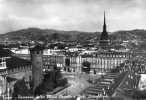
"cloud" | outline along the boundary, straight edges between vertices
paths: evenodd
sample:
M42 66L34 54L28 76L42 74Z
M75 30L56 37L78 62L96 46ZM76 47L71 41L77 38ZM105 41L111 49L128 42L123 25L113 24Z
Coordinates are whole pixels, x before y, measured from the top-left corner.
M144 0L0 0L0 33L4 33L9 31L30 27L51 28L55 29L68 30L94 31L102 31L103 15L103 11L106 10L107 22L109 31L116 31L114 30L141 28L145 28L146 26L146 22L144 22L146 15L144 12L146 11L146 6L145 8L146 1Z

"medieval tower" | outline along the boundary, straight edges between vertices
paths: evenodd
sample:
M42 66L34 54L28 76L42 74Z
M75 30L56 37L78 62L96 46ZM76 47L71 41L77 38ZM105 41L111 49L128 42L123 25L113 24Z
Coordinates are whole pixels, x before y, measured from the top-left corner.
M32 64L32 75L33 87L33 91L35 91L36 87L42 82L43 76L43 48L40 46L35 46L35 47L30 49L31 60Z

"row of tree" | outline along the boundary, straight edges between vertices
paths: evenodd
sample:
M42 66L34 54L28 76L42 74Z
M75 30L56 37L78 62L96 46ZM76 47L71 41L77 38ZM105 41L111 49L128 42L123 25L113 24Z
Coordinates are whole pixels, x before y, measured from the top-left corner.
M11 100L16 100L16 99L19 95L22 96L29 96L33 95L38 96L36 95L47 94L45 93L50 92L54 90L55 88L60 87L65 87L68 83L66 78L63 78L63 77L59 69L56 68L56 64L54 67L55 67L54 70L50 71L47 71L44 75L44 77L41 84L37 87L36 88L34 92L33 90L33 86L32 82L33 83L32 81L28 82L25 81L25 78L22 79L17 81L14 85L14 90L12 95L13 99Z

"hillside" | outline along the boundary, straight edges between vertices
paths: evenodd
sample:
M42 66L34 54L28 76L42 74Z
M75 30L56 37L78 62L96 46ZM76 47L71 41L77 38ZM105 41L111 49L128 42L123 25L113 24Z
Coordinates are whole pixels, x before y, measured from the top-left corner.
M10 32L9 32L5 34L1 34L0 36L0 40L8 39L9 40L18 40L22 41L27 40L33 40L48 41L48 42L53 40L62 41L75 41L82 42L90 40L95 41L97 41L98 40L100 36L100 32L88 32L72 31L64 31L60 30L46 29L33 28L30 28L26 29L16 31ZM116 41L123 40L127 41L127 40L139 42L143 42L144 43L146 39L146 30L133 30L129 31L117 31L109 34L111 35L109 36L112 41Z
M26 29L16 31L10 32L9 32L5 34L0 35L0 40L8 39L9 40L21 40L19 41L28 40L33 40L48 41L54 40L69 41L80 41L81 39L83 40L87 40L92 38L96 36L96 34L92 32L87 32L71 31L63 31L59 30L45 29L33 28L30 28Z
M112 36L110 36L116 40L134 40L134 39L138 40L142 40L146 39L146 30L133 30L129 31L121 31L113 32Z
M133 30L129 31L120 31L114 32L111 36L112 40L117 41L123 40L128 41L129 41L127 47L131 48L137 51L146 50L146 30Z

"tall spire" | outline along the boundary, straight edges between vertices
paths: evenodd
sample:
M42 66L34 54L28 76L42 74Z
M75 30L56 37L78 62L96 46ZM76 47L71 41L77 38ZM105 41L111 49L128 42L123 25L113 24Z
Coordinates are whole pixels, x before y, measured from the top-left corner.
M106 21L105 14L105 10L104 12L104 23L103 28L103 32L106 32Z
M104 13L104 24L106 24L105 19L105 10Z
M98 44L102 47L100 48L106 49L107 48L109 43L108 42L108 34L106 28L106 23L105 10L104 12L104 19L103 28L103 32L101 33L100 40L100 44Z

